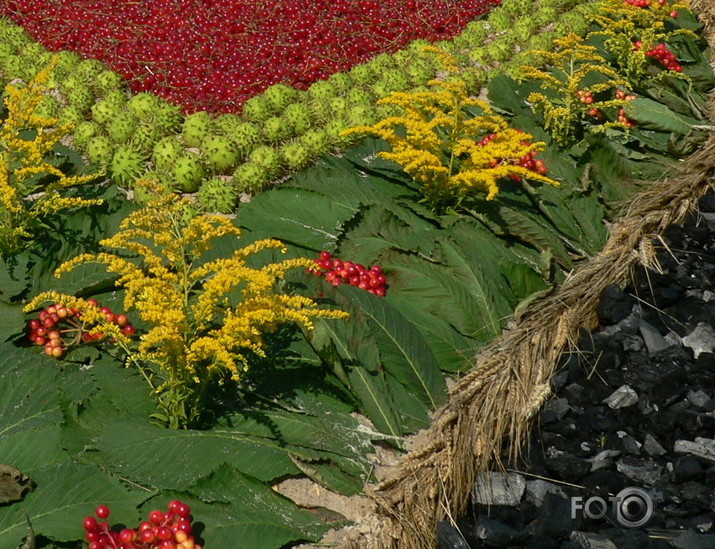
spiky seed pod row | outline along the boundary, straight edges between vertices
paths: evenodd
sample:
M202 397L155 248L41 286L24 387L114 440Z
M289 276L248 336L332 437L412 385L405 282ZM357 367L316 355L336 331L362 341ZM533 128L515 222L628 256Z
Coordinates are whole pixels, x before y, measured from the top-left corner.
M87 145L87 155L91 163L101 167L107 167L111 160L113 153L113 148L111 140L106 135L96 135L88 140Z
M299 95L298 90L284 84L275 84L266 89L263 96L270 107L277 113L282 112L288 105L296 100Z
M264 169L269 180L277 177L281 172L283 167L279 153L273 147L267 146L260 146L253 150L248 157L250 161Z
M147 120L151 119L159 106L160 101L154 94L143 92L135 95L130 98L127 104L129 111L139 119L142 120Z
M81 110L74 106L68 105L60 110L58 114L58 119L60 124L66 124L68 123L75 127L85 120L85 114Z
M72 134L73 145L80 151L86 151L89 141L94 137L101 134L101 127L95 122L87 121L83 121L76 126Z
M154 144L161 136L160 128L150 120L140 120L135 130L131 136L129 142L131 145L144 154L149 154L152 152Z

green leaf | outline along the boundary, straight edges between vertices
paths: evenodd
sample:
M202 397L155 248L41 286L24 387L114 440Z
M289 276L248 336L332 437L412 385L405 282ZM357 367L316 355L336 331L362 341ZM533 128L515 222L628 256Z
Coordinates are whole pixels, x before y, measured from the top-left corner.
M328 197L315 191L288 187L281 187L264 193L256 197L249 203L240 208L238 220L240 224L263 237L277 238L284 242L315 250L333 250L340 231L340 225L355 213L357 209L334 203Z
M446 400L446 386L435 359L420 333L397 309L385 300L356 288L346 287L340 290L359 306L361 311L369 320L370 329L378 341L383 366L388 374L397 380L431 409L435 409Z
M29 518L35 531L53 540L64 542L76 540L81 536L81 522L83 517L92 514L97 505L106 503L112 510L113 518L124 521L128 524L135 523L139 518L136 509L138 505L152 495L152 492L139 489L128 489L116 478L107 474L96 466L65 461L61 463L47 466L35 471L32 477L33 482L36 487L23 501L8 507L0 508L0 549L16 549L22 538L27 535L26 513Z
M325 362L337 370L337 375L341 377L355 398L360 402L362 411L375 425L377 429L392 436L401 436L403 433L384 372L376 342L369 332L364 319L352 317L347 323L339 323L318 319L315 323L315 328L310 336L311 343Z
M18 349L7 342L1 346L6 367L0 372L0 440L19 430L41 427L58 423L62 418L59 407L57 390L58 380L58 362L39 352L37 348Z
M686 135L692 130L692 126L699 125L699 121L691 117L682 115L675 112L663 104L647 98L636 98L629 102L624 106L629 117L635 120L639 126L649 129Z
M194 501L190 498L181 498L190 504L194 518L206 525L201 535L207 547L234 547L239 539L241 549L277 549L299 541L317 541L332 525L323 523L318 516L302 509L266 485L224 464L217 471L198 480L190 491L204 501Z
M0 342L2 342L20 335L26 333L25 326L25 316L23 312L23 308L21 304L11 305L0 300Z

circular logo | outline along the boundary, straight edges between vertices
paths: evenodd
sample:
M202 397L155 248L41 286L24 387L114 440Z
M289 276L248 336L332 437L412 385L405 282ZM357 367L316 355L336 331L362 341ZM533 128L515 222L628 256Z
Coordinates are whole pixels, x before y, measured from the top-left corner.
M613 499L614 503L614 508L617 522L625 527L632 528L638 528L646 524L652 518L654 506L653 502L648 493L639 488L632 487L621 490Z

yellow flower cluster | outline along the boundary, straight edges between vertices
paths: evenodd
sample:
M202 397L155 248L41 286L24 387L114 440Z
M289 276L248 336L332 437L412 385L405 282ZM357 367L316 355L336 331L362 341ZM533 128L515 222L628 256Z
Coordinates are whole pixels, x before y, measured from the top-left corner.
M117 234L100 242L103 247L122 251L123 255L108 252L81 255L63 264L54 274L60 276L81 264L96 262L106 264L108 272L119 274L116 284L125 289L124 306L126 310L134 308L149 327L132 358L134 362L155 364L160 381L155 390L164 401L168 423L173 427L183 426L196 418L199 412L192 396L201 393L200 388L226 372L237 381L248 364L247 351L265 357L264 336L289 321L311 330L313 318L347 318L347 313L321 308L309 298L281 293L275 287L290 269L314 267L314 261L307 259L288 259L257 268L247 265L248 258L263 250L274 249L286 253L286 248L278 240L260 240L235 251L230 257L203 261L202 257L216 238L228 236L240 237L240 231L226 218L216 215L187 216L187 200L172 194L160 197L130 215L123 221ZM185 408L176 407L177 400L186 401Z
M593 19L603 30L591 32L590 36L605 36L604 46L615 56L616 64L625 77L634 82L640 82L646 74L650 61L646 54L652 48L678 34L697 35L688 29L667 30L666 22L672 18L672 14L688 8L688 4L679 2L661 4L654 0L645 8L626 3L622 0L602 0L598 10L594 11ZM688 80L688 76L669 70L667 76ZM667 73L659 72L659 76Z
M100 199L85 199L77 197L65 197L60 193L66 188L80 185L95 180L98 175L68 176L46 160L50 151L71 129L70 125L58 125L58 119L34 115L35 110L42 100L47 82L56 63L56 57L50 64L37 74L35 78L27 84L5 86L5 103L8 113L0 128L0 254L7 254L20 250L22 239L32 238L31 229L38 220L47 214L73 208L84 207L101 203ZM38 176L54 176L53 181L44 185L38 185ZM35 135L29 140L21 134L28 131Z
M629 90L629 83L610 67L606 59L601 55L596 47L584 43L584 38L572 33L555 41L556 52L539 51L535 53L543 60L544 66L521 66L518 75L520 80L538 81L544 93L537 92L531 93L527 99L532 104L532 108L543 115L545 128L550 131L556 142L562 146L568 145L575 137L578 129L590 110L612 107L622 107L627 101L623 99L616 99L584 103L580 97L585 94L595 95L604 91L622 88ZM600 132L610 127L628 128L622 122L610 122L594 128ZM598 76L597 84L585 85L585 79Z
M378 102L398 106L406 114L386 118L372 126L361 126L346 130L345 134L364 134L378 137L388 142L393 150L377 154L381 157L396 162L416 181L421 184L427 201L437 210L456 204L476 191L486 193L486 199L491 201L498 193L500 184L506 177L527 178L555 185L556 181L514 163L531 152L543 150L544 143L530 143L530 135L511 128L504 118L494 113L488 104L469 95L466 84L460 80L446 81L437 79L429 82L430 91L396 92ZM456 61L443 51L441 57L447 70L456 70ZM471 109L481 111L480 115L472 116L467 112ZM482 141L488 134L495 134L491 140Z

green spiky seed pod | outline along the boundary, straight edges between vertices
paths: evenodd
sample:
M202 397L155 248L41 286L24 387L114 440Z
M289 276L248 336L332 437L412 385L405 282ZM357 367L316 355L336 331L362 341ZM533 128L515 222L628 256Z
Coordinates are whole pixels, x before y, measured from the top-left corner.
M3 59L9 56L14 54L14 50L13 49L9 44L3 43L0 42L0 59Z
M210 134L214 131L212 118L207 111L199 111L186 116L182 128L182 136L184 141L188 147L199 147L202 141Z
M394 72L397 68L394 57L391 54L381 53L375 57L370 61L370 65L375 72L381 73L390 72Z
M310 128L312 123L309 106L303 103L293 103L284 110L282 117L289 125L292 129L295 135L301 135Z
M228 137L243 123L242 119L238 115L231 113L226 113L218 116L214 121L216 131L221 135Z
M70 91L66 97L69 104L76 107L85 113L89 112L95 101L94 95L88 87L83 85Z
M347 103L351 106L358 105L370 105L374 102L374 98L369 92L364 89L358 88L354 88L347 93L346 99Z
M307 89L307 94L309 101L325 101L338 94L336 88L330 81L321 80L314 83Z
M258 125L248 122L244 122L237 126L230 135L226 135L235 145L241 158L245 157L254 147L256 145L261 142L261 131Z
M151 153L156 142L161 136L159 127L149 120L145 120L139 122L130 138L130 144L138 150L147 155Z
M288 170L292 171L296 171L307 166L311 161L311 154L303 144L297 143L290 143L281 148L280 155Z
M122 145L117 147L113 155L109 168L113 182L123 187L131 186L134 182L147 168L144 155L132 147L127 145Z
M299 138L298 142L306 148L312 158L316 158L328 151L330 144L330 139L326 131L324 130L313 129L308 131Z
M536 10L533 17L534 23L537 27L542 27L554 22L554 20L559 18L558 16L558 12L555 8L542 6L541 8Z
M187 152L179 157L175 162L173 168L172 173L176 190L187 193L196 192L199 188L202 180L205 176L205 171L198 156Z
M268 118L276 113L275 111L265 98L261 96L254 96L244 103L242 112L244 117L248 120L255 123L262 123Z
M468 24L465 30L466 37L471 46L482 46L484 42L490 34L485 25L484 19L479 21L473 21Z
M330 99L323 100L311 100L309 103L309 107L312 119L313 119L320 125L326 123L335 116L335 112L331 110Z
M71 126L76 126L85 120L85 114L77 108L73 106L68 106L61 109L58 114L58 119L61 125L68 123L73 125Z
M77 125L72 133L73 145L81 151L86 151L89 140L94 137L100 134L100 127L94 122L84 121Z
M4 23L8 24L1 29L0 30L0 42L6 43L12 46L14 52L20 51L23 46L31 42L32 40L22 27L16 25L8 19L0 19Z
M103 97L103 100L111 104L113 104L119 107L124 107L127 103L129 98L128 94L125 90L119 89L114 89L106 92Z
M108 92L112 90L121 88L124 84L124 80L121 75L111 70L102 70L97 76L95 80L95 88L99 95L103 96Z
M31 68L24 58L19 55L15 54L6 57L5 59L1 61L0 73L4 81L8 81L17 79L21 79L28 82L32 77Z
M153 120L158 127L161 134L164 135L171 133L177 133L180 129L184 120L180 107L160 100L156 109Z
M368 63L363 63L365 64L357 65L351 69L349 73L351 78L357 86L364 87L373 84L377 79L378 75Z
M374 107L359 105L349 109L347 116L347 121L351 126L370 125L374 124L376 121L376 112Z
M277 113L281 112L289 104L297 99L299 93L296 89L284 84L274 84L266 89L263 94L263 96L273 110Z
M345 73L335 73L329 77L327 81L333 86L335 90L338 95L347 93L351 89L355 86L355 83L349 75Z
M553 43L553 37L548 34L539 34L532 36L528 43L528 50L551 51Z
M398 91L406 91L410 86L408 78L403 74L399 72L393 71L384 74L380 81L382 82L390 93Z
M340 134L351 127L347 120L340 118L335 118L326 125L325 131L331 143L337 147L346 147L357 139L354 135L344 136Z
M107 132L110 137L115 143L120 144L128 143L137 127L140 120L135 115L128 111L123 111L117 115L114 119L110 120L107 126Z
M253 150L248 157L249 161L261 166L264 170L268 179L272 179L278 176L282 170L282 164L280 155L273 147L265 146L260 146Z
M44 95L40 103L35 109L33 113L34 115L43 117L48 118L55 118L59 115L60 109L60 103L54 96Z
M93 84L100 73L106 69L106 68L102 62L96 59L83 59L76 68L76 73L86 85Z
M420 85L425 85L430 80L435 78L436 74L436 69L432 64L423 59L419 59L412 63L406 67L407 73L407 77L413 86Z
M130 98L127 104L128 109L137 117L141 120L147 120L153 117L159 105L159 100L155 95L145 92L137 94Z
M200 146L203 160L207 167L220 173L226 172L234 169L238 161L238 152L234 144L228 138L218 135L208 135L202 142Z
M376 106L374 110L374 116L377 120L381 120L387 118L397 116L404 116L404 111L399 107L394 105L388 104L382 104Z
M24 45L20 50L20 54L34 61L36 59L42 56L47 52L46 48L37 42L31 42Z
M104 100L99 100L91 108L91 117L97 122L104 125L108 124L124 111L122 107Z
M167 171L172 170L177 159L183 154L184 150L183 146L176 136L171 135L163 138L154 144L151 160L158 170Z
M97 136L90 138L87 144L87 155L91 163L101 167L105 167L109 165L113 155L113 147L109 137L102 135L97 135Z
M269 180L265 170L258 164L251 162L247 162L237 168L233 175L233 183L237 192L252 195L257 194L265 188Z
M202 184L197 194L197 201L200 210L207 213L217 212L219 213L228 214L233 212L238 201L239 193L231 182L216 178L212 178Z
M513 25L512 31L519 44L526 44L530 38L533 34L535 29L532 20L529 18L523 18L516 21Z
M287 140L293 136L292 130L289 124L280 116L274 116L265 121L262 126L264 138L270 143L276 143Z
M339 116L347 112L350 106L350 104L345 97L335 97L330 100L329 105L330 110L334 113L335 116Z
M488 19L494 30L498 32L508 30L511 26L513 21L513 17L508 14L505 9L496 8L490 12Z
M571 11L562 15L555 29L558 32L560 28L564 34L572 32L579 35L584 34L587 29L589 24L584 15L576 11Z

